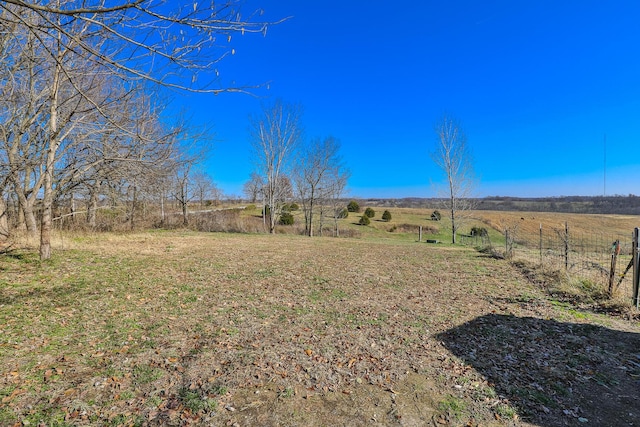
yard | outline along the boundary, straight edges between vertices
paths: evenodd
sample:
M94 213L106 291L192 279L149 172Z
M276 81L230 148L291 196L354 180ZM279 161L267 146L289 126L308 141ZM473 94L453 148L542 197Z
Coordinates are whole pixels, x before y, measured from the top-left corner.
M0 258L0 425L99 425L301 425L419 425L616 426L637 424L640 414L634 403L640 392L640 324L632 307L600 313L573 295L553 291L545 284L535 284L516 266L464 247L418 243L411 239L305 237L301 236L154 231L123 234L69 235L60 240L52 260L41 264L33 250L15 250Z

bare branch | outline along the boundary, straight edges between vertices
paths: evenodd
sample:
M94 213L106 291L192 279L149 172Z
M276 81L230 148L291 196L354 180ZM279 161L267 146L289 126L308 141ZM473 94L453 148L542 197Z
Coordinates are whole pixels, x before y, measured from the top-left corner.
M33 10L41 12L50 13L60 15L67 15L69 16L87 14L105 14L122 11L128 9L135 8L147 0L138 0L126 2L123 4L110 7L100 6L88 8L61 9L48 6L44 6L33 2L27 2L19 0L2 0L7 3Z

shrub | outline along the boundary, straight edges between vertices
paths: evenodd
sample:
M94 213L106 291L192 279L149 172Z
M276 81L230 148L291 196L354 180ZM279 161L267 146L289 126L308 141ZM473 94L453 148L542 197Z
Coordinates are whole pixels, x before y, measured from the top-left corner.
M280 216L279 220L279 224L282 225L293 225L294 223L294 218L292 214L288 212L283 212Z
M236 233L257 232L263 229L262 220L255 217L243 216L240 209L227 209L229 210L213 211L194 215L190 223L190 228L204 232L231 232ZM182 227L182 221L178 222ZM166 226L171 226L171 224L166 224ZM179 225L175 223L174 227Z
M441 213L437 210L435 210L431 215L431 220L436 221L440 221L441 219Z
M256 205L254 204L250 204L245 207L246 212L247 211L253 211L257 209Z
M349 213L348 209L347 208L343 208L338 212L337 217L340 219L344 219L348 217Z
M391 220L392 218L392 216L389 210L385 210L382 215L382 220L387 222Z
M360 212L360 207L358 203L356 201L352 200L352 202L351 200L347 206L348 213L349 212Z
M366 226L370 225L370 220L368 216L364 215L360 217L359 223L360 225L364 225Z
M478 227L474 226L471 230L470 235L473 236L485 237L488 236L488 232L486 228L482 227Z
M299 206L297 203L293 202L294 203L285 203L282 207L282 212L291 212L299 210Z
M375 211L371 207L367 207L364 213L364 215L368 217L369 218L373 218L375 215Z

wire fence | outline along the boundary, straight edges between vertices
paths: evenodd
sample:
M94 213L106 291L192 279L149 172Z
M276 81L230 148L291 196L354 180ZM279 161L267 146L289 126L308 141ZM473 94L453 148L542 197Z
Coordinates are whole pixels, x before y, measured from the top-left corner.
M503 253L505 257L516 261L520 260L554 270L566 271L570 276L601 285L606 292L612 282L618 296L634 296L632 268L633 246L633 232L624 235L601 233L573 232L567 223L563 228L540 228L537 233L526 232L513 228L504 231L504 243L502 248L492 245L497 252ZM467 236L464 243L487 246L491 244L486 236Z

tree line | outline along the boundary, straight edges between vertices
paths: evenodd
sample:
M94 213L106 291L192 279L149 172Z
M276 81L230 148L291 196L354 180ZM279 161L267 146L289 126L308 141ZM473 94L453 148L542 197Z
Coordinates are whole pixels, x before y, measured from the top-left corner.
M101 200L131 200L128 218L133 226L138 198L155 198L163 211L168 198L178 201L183 212L184 223L188 222L187 205L193 197L191 178L198 150L190 144L207 140L204 131L196 131L167 108L167 101L158 96L157 87L216 94L225 91L246 92L252 88L228 86L218 79L218 64L227 56L236 53L230 43L234 34L265 33L269 23L259 21L259 11L243 19L236 0L209 3L144 0L1 0L0 5L0 238L6 238L15 227L40 238L40 259L51 257L51 236L55 204L67 199L72 206L78 198L86 203L86 221L95 227L95 213ZM339 142L333 137L304 140L299 107L279 101L251 119L251 139L258 164L252 181L265 207L269 233L273 233L289 191L295 191L303 207L306 233L311 236L330 219L336 228L341 209L337 204L344 192L349 175L338 154ZM432 158L444 172L453 239L463 220L473 182L464 134L456 121L445 117L437 128L438 144Z
M51 257L51 235L55 204L67 199L73 205L78 197L86 203L86 221L95 226L95 213L100 200L132 200L129 216L132 226L137 198L155 196L161 206L171 194L185 205L188 197L185 186L196 155L191 143L206 140L202 132L189 127L184 120L166 111L167 102L158 95L157 87L199 92L246 91L243 87L226 87L217 80L217 65L225 56L235 53L230 44L232 33L265 32L268 24L242 18L235 1L203 3L144 0L66 0L44 1L0 0L0 238L7 238L12 228L23 229L32 237L40 236L40 259Z

